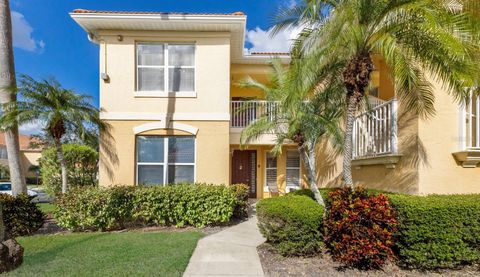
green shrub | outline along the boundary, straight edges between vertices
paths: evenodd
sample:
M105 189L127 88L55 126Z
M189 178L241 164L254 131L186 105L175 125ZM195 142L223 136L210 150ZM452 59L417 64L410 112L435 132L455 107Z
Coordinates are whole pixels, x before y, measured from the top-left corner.
M133 199L134 187L114 187L105 189L91 188L87 188L72 190L68 193L58 197L55 203L56 207L54 211L54 214L60 226L74 231L87 230L110 230L122 228L127 224L132 222Z
M221 186L202 184L178 184L166 186L150 187L139 188L136 192L134 199L135 212L134 217L142 222L147 224L166 225L175 225L179 227L188 226L202 227L209 225L228 222L232 218L237 202L237 196L233 190L226 186Z
M298 190L294 190L286 194L286 196L306 196L314 200L315 200L315 197L313 192L309 189L302 189Z
M99 157L98 152L89 146L74 144L66 144L62 146L64 157L67 164L69 189L72 189L89 186L97 186L98 161ZM61 169L58 161L56 149L54 148L47 148L42 152L42 156L39 161L40 167L40 174L42 182L45 186L49 194L54 195L58 195L61 190Z
M388 258L393 258L393 254L392 247L394 246L393 237L396 231L397 223L396 215L385 195L381 194L376 195L370 194L363 188L358 187L354 189L350 188L338 189L330 192L325 222L325 241L334 260L341 262L346 266L364 269L381 268Z
M101 189L95 188L90 188L72 191L58 198L56 203L55 216L61 226L71 230L112 230L135 224L152 225L174 225L179 227L188 226L202 227L208 225L228 222L232 217L237 203L237 196L230 187L201 184L182 184L176 185L145 187L118 187Z
M237 201L234 211L233 217L238 219L242 219L248 216L248 210L247 212L248 206L249 190L249 186L244 184L235 184L230 186L231 190L235 193Z
M286 256L297 255L311 255L320 252L323 244L322 225L322 220L324 209L313 200L304 196L297 196L293 196L264 199L258 202L257 207L257 211L260 231L265 237L281 254Z
M0 194L0 202L2 203L3 215L6 231L7 232L14 237L28 235L32 234L38 230L43 225L45 217L36 204L32 202L32 197L25 194L21 194L17 198L6 194Z
M410 268L430 269L445 268L455 268L463 265L480 263L480 195L471 195L417 196L398 195L389 195L392 204L398 213L399 229L396 235L396 246L401 265Z

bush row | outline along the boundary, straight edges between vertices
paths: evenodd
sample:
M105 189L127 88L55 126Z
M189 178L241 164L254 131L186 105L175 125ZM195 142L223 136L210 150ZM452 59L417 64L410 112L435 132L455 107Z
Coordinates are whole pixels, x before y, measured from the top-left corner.
M398 259L400 265L407 268L428 269L451 268L480 263L480 195L472 195L416 196L357 190L339 190L325 189L320 191L327 202L327 209L323 220L323 209L313 201L313 194L308 190L295 191L284 197L261 200L257 205L260 229L269 242L273 244L283 255L310 255L320 251L320 247L324 241L332 257L350 266L363 268L380 267L386 259L394 254Z
M73 191L58 198L56 203L55 216L61 226L73 231L86 230L110 230L119 229L138 224L147 225L174 225L178 227L189 226L202 227L208 225L224 223L230 221L236 211L244 210L247 202L242 198L247 188L241 185L227 186L220 186L204 184L181 184L177 185L146 187L86 188Z

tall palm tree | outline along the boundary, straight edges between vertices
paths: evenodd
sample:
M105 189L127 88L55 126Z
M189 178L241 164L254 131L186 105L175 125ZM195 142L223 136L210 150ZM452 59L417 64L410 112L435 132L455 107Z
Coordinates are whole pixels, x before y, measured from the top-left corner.
M98 109L89 103L90 97L83 95L78 95L74 91L63 88L58 81L54 79L37 81L25 75L23 75L20 81L19 90L23 99L14 103L4 105L5 112L0 120L1 125L8 126L18 121L20 124L33 123L40 123L45 124L45 131L52 139L57 152L57 156L61 167L62 183L62 193L68 192L67 177L67 168L62 149L62 141L68 130L73 130L76 135L83 138L84 137L92 136L90 125L98 126L99 131L108 135L110 132L110 126L106 123L100 120Z
M8 0L0 0L0 103L2 104L17 101L14 92L16 84L12 38L12 30L10 10ZM16 196L21 193L26 193L27 189L25 179L21 165L18 132L18 126L16 123L12 122L11 128L4 130L5 140L7 151L10 174L10 178L12 185L12 194Z
M276 138L274 147L271 151L275 154L281 153L283 145L293 142L298 146L299 153L305 168L309 186L319 204L325 206L324 201L317 187L316 156L316 145L321 136L328 135L333 139L334 145L338 145L341 140L341 136L338 125L338 120L341 115L341 109L338 109L338 103L331 101L339 97L330 96L338 92L338 85L331 84L328 88L317 86L317 82L313 82L304 76L298 74L301 67L291 63L289 70L278 60L272 60L272 72L267 85L248 78L238 84L242 87L254 88L263 92L267 101L272 101L276 103L276 108L264 111L260 114L259 118L252 122L242 131L240 139L242 145L248 144L264 134L269 133L274 134ZM318 89L323 89L323 93L315 93Z
M294 26L304 27L295 44L294 50L302 53L305 59L311 59L315 65L313 69L323 73L323 67L333 63L340 65L341 74L333 73L344 83L347 108L345 126L343 176L346 185L353 186L351 169L352 151L352 133L355 114L369 84L373 67L372 56L377 55L385 61L391 70L391 77L394 82L396 94L407 109L412 110L425 117L434 114L434 92L429 80L442 81L449 93L457 100L466 100L466 88L474 84L479 75L479 62L474 58L479 49L479 19L470 10L463 10L461 5L454 4L474 3L469 0L305 0L295 7L281 11L276 18L275 32Z

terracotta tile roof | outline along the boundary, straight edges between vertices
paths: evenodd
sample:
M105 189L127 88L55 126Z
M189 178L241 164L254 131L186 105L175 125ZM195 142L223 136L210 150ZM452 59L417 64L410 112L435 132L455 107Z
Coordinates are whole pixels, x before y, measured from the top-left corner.
M277 55L288 56L291 54L288 52L251 52L250 55Z
M33 148L30 148L30 140L31 140L30 136L19 134L19 138L20 150L30 150ZM4 133L0 133L0 146L6 146Z
M240 11L232 13L195 13L173 12L145 12L123 11L106 11L94 10L80 9L76 9L72 12L78 14L86 13L101 14L117 14L140 15L183 15L206 16L245 16L245 14L244 13Z

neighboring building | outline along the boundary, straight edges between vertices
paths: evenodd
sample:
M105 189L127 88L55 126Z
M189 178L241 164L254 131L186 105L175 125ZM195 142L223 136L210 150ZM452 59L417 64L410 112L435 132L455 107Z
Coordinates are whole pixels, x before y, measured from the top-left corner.
M100 45L100 101L102 119L112 125L119 162L116 166L102 161L100 167L100 184L107 186L119 184L161 184L188 181L215 183L245 183L250 185L252 197L262 198L302 186L302 167L295 145L285 147L282 155L275 157L269 154L272 144L272 135L263 136L242 151L239 145L240 131L263 112L275 109L275 104L263 101L264 96L258 91L238 88L235 84L247 75L266 82L270 68L268 63L272 56L278 56L288 65L288 54L276 53L260 53L244 54L246 16L240 12L229 14L214 14L123 12L76 10L70 16L87 32L89 40ZM374 188L418 194L439 193L461 193L480 192L480 130L479 125L480 101L473 99L468 106L461 108L443 91L440 84L435 84L437 115L427 120L406 112L401 103L397 103L393 86L385 62L375 59L370 101L374 107L371 114L359 115L355 125L354 180ZM342 158L333 154L327 142L319 146L319 185L332 186L338 183ZM243 104L246 99L257 99L245 109Z
M28 181L32 182L38 177L36 171L32 168L39 165L39 159L41 155L42 150L39 148L35 148L30 147L30 137L25 135L19 134L20 156L22 165L22 169ZM8 168L8 158L4 134L0 132L0 164Z

